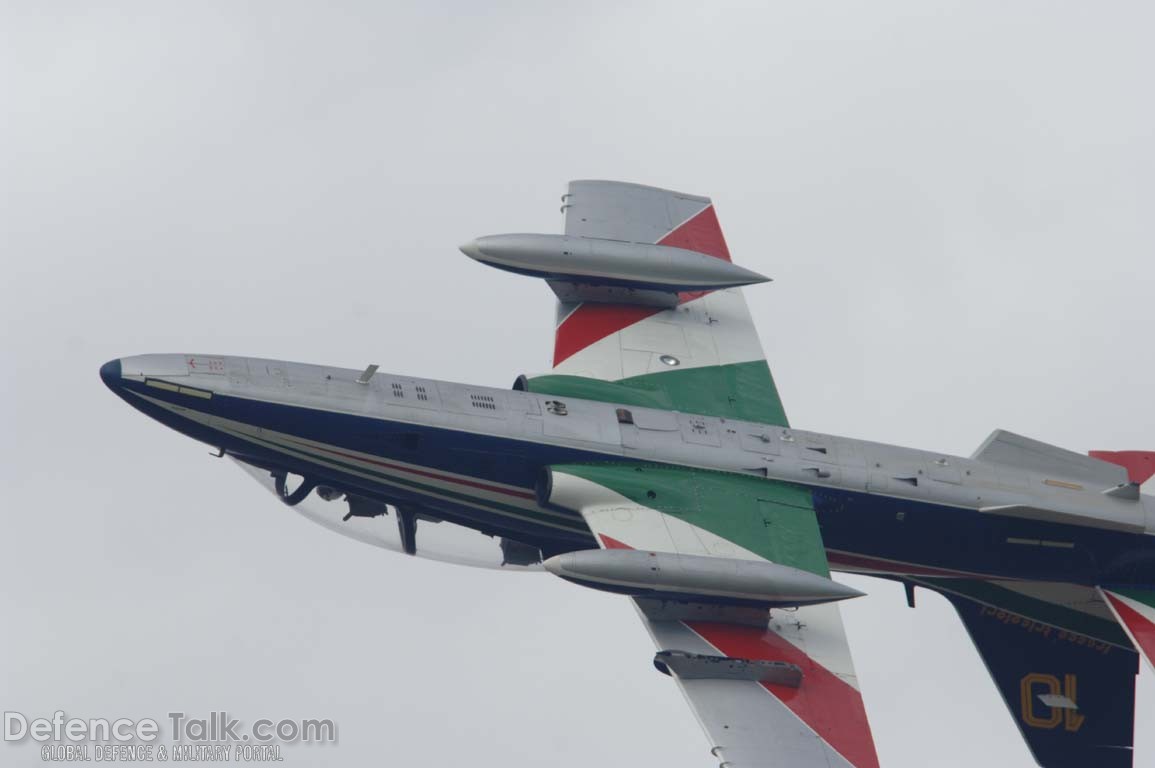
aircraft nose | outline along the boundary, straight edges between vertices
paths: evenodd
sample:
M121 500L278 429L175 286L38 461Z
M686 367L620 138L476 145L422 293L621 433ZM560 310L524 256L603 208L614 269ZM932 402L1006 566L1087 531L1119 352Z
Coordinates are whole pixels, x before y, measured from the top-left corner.
M110 389L116 390L121 385L122 371L122 367L120 359L114 359L101 366L99 373L102 380Z

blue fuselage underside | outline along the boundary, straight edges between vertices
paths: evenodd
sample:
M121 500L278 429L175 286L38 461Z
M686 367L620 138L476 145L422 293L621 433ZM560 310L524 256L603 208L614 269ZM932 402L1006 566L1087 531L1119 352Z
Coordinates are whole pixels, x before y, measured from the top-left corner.
M853 491L814 486L811 493L832 569L894 575L916 574L1074 582L1088 584L1150 584L1155 581L1155 543L1146 535L985 514L975 510ZM511 486L532 493L544 466L587 461L622 460L620 456L496 436L397 422L218 394L198 408L211 415L440 472ZM525 515L511 516L471 503L469 493L431 495L421 484L378 481L323 465L202 425L143 400L136 393L186 407L189 400L126 380L120 393L130 404L173 429L257 464L279 468L384 502L420 505L447 520L496 535L508 536L553 553L596 546L580 515L559 519L555 509L549 526ZM1049 542L1049 546L1033 546L1022 542Z

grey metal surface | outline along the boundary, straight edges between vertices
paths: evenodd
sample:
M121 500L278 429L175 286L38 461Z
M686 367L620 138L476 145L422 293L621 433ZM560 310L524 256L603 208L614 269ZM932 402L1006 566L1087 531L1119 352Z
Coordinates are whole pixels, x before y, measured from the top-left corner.
M662 290L610 285L600 285L559 280L547 280L548 285L557 297L559 305L572 305L587 302L610 304L645 306L666 309L673 309L679 305L679 293L673 290Z
M767 627L770 617L769 609L753 607L652 598L634 597L634 603L650 621L707 621L757 627Z
M1103 494L1118 476L1112 465L1090 459L1104 468L1101 477L1062 449L1030 452L1032 460L993 464L990 451L981 451L982 459L964 458L877 443L708 416L693 416L697 431L718 436L717 445L685 440L678 417L666 411L629 406L636 425L651 427L631 430L629 445L624 445L615 404L466 385L379 372L365 386L355 383L362 371L272 360L202 355L146 355L123 359L123 375L196 387L206 391L380 419L578 448L610 457L626 457L733 471L822 487L834 487L975 510L1018 506L1045 510L1083 525L1155 531L1155 498L1145 495L1138 501ZM476 407L490 397L498 410ZM424 388L427 399L419 399L416 387ZM201 361L194 370L184 359ZM401 385L401 397L395 396L394 382ZM516 398L519 407L507 407ZM1094 479L1112 482L1089 484Z
M565 213L565 235L593 237L643 243L654 243L680 224L700 212L711 203L709 198L679 193L644 185L602 180L576 180L570 182L562 206Z
M725 260L682 248L589 237L548 234L527 234L515 233L479 237L461 246L460 251L481 263L508 271L541 273L556 278L570 278L575 282L601 284L608 280L668 287L671 291L732 287L768 282L769 278Z
M1017 467L1027 471L1055 473L1066 479L1091 484L1099 490L1116 487L1129 482L1126 468L1082 454L1067 450L1000 429L993 432L970 458L991 463Z
M802 669L796 665L779 661L752 660L706 654L697 654L674 650L664 650L655 654L654 663L660 669L682 679L747 680L758 682L765 682L797 688L801 685L803 677Z
M853 768L850 763L822 739L781 701L758 682L746 680L686 679L674 677L713 746L711 752L723 766L734 768L756 767L769 768ZM686 652L707 655L717 654L717 650L684 624L677 621L652 621L642 613L643 620L658 649L676 648Z
M861 596L862 592L816 574L786 565L762 561L626 549L600 549L569 552L545 560L544 567L556 575L594 587L610 588L614 591L633 590L632 594L667 593L708 597L718 600L741 600L769 606L793 606L835 601Z

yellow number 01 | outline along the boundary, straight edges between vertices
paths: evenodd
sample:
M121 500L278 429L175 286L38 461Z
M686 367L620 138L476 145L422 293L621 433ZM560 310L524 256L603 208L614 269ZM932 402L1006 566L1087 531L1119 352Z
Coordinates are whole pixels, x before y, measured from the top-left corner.
M1047 695L1066 698L1073 706L1077 700L1077 677L1072 674L1065 674L1062 684L1057 676L1041 673L1030 673L1022 678L1020 686L1021 700L1021 713L1023 722L1029 726L1042 729L1053 729L1063 723L1066 731L1077 732L1085 721L1085 716L1078 713L1076 708L1046 706L1049 711L1046 716L1040 716L1036 711L1038 696Z

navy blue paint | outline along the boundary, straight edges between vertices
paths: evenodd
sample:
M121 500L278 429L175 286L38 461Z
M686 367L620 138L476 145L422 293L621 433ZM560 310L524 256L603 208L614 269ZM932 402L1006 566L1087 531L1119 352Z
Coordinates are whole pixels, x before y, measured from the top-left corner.
M517 486L532 494L541 466L549 464L605 460L605 455L561 447L542 446L499 437L458 432L418 425L384 422L376 419L218 395L207 401L191 401L188 397L133 381L115 379L113 390L135 408L175 430L258 465L277 467L384 502L416 504L438 512L444 519L495 535L505 535L537 546L547 553L596 546L578 515L572 514L572 532L513 518L374 481L289 456L201 425L135 396L133 392L184 407L194 406L198 411L390 459Z
M381 501L422 503L456 523L511 536L550 551L592 545L586 532L570 534L544 526L488 514L482 510L387 487L302 460L295 460L196 424L135 397L128 390L186 407L191 405L226 418L389 459L515 486L532 492L544 465L621 459L617 456L504 438L218 395L195 403L184 396L121 378L111 362L101 369L102 378L131 405L172 428L211 445L370 496ZM1151 587L1155 583L1155 539L1147 536L984 514L971 510L833 489L813 488L813 499L826 548L931 567L998 577ZM1007 544L1007 538L1043 539L1075 542L1073 550Z
M1004 621L971 600L946 593L956 608L1023 736L1036 759L1043 768L1128 768L1132 767L1133 716L1138 653L1107 645L1105 652L1091 645L1072 642L1070 634L1053 627L1031 627ZM1085 718L1077 730L1068 730L1066 719L1052 729L1032 726L1024 721L1021 693L1022 679L1032 673L1051 675L1061 683L1060 694L1064 694L1067 675L1075 675L1077 713ZM1054 711L1035 698L1033 716L1048 720ZM1032 689L1034 696L1047 690L1039 685Z
M122 366L119 359L114 359L101 366L99 373L102 380L107 386L115 392L121 381L122 370Z
M1143 585L1155 582L1155 539L1144 535L1028 520L921 502L832 489L813 488L812 495L826 548L943 569L1010 578L1065 581L1089 584L1109 583ZM1007 538L1038 539L1075 542L1073 549L1007 544Z

